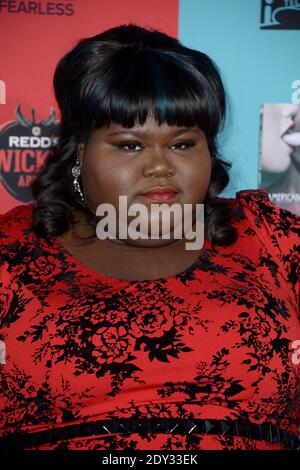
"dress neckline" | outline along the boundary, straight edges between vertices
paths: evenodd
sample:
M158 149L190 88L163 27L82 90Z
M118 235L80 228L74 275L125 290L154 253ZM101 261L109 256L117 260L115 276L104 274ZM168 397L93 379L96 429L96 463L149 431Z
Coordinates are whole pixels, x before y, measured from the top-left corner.
M92 277L97 280L107 283L112 284L125 284L123 283L131 284L144 283L161 282L165 282L173 279L173 280L181 277L185 274L195 269L199 262L199 260L203 253L208 249L209 242L205 236L204 241L202 248L198 251L198 255L195 261L189 267L178 273L173 275L153 279L139 280L135 280L123 279L101 273L90 268L77 259L63 244L56 236L51 238L53 246L59 250L64 256L67 261L71 264L75 266L80 271Z

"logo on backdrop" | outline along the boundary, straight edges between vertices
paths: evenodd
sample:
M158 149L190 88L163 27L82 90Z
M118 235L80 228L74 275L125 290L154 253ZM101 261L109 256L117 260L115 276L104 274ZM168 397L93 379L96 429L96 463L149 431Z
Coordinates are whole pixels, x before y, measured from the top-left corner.
M24 14L56 16L74 16L74 7L73 0L60 0L59 2L51 1L53 2L30 1L4 0L0 0L0 14L5 12L11 14Z
M300 29L300 0L262 0L261 5L261 18L260 29Z
M29 184L43 163L49 150L57 141L57 137L53 137L59 123L55 121L56 115L55 110L51 107L51 112L49 116L38 123L35 120L35 110L32 108L32 120L27 118L21 113L20 104L16 109L16 116L17 120L8 124L3 126L0 132L0 169L1 181L9 194L17 200L26 203L32 200Z

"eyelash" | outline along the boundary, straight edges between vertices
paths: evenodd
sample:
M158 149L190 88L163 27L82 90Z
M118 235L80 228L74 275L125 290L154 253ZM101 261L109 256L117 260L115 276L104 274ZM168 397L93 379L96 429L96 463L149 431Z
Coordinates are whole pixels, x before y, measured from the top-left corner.
M135 142L134 141L130 142L125 142L116 144L117 147L126 151L131 152L131 150L124 149L125 146L136 145L136 146L140 146L139 142ZM182 144L186 146L186 148L182 150L189 150L187 149L195 146L195 142L189 141L182 141L174 144L173 145L173 146L178 145L182 145ZM132 152L134 152L133 150Z

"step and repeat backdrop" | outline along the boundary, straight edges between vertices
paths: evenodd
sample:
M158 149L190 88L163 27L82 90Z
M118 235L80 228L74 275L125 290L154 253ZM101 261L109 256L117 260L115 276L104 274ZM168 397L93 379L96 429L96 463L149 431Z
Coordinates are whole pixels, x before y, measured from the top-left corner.
M226 124L219 138L221 156L233 164L230 183L221 196L234 198L236 190L263 187L269 191L271 199L278 205L300 214L300 68L299 55L300 33L300 0L84 0L36 1L0 0L0 213L4 213L12 207L32 201L29 185L53 144L53 134L60 118L52 87L54 69L61 56L81 38L94 35L110 27L131 22L147 27L155 27L181 40L186 46L203 51L211 57L220 68L229 101L229 112Z

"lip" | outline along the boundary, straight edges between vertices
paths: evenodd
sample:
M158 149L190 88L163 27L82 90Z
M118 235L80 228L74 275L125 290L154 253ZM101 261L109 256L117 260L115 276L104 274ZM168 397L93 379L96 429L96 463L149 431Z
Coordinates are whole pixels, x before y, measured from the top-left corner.
M176 193L178 192L176 188L172 186L153 186L143 193L140 194L145 195L151 193L160 194L171 193Z
M293 150L293 146L290 143L286 142L285 137L286 136L293 133L293 130L295 126L295 123L292 123L281 135L280 137L284 143L288 148Z
M285 133L282 139L290 148L294 148L295 147L300 146L300 131L296 131L295 128L293 132L291 132Z
M288 128L282 133L280 137L282 138L287 134L292 133L292 129L295 127L295 123L291 123L293 124L290 124Z
M295 148L293 146L288 143L283 139L282 139L284 143L289 149L293 150Z
M156 201L162 201L160 202L169 201L173 199L174 199L178 192L174 187L170 186L164 186L166 187L158 186L154 186L150 188L146 192L142 193L141 194L141 195Z

